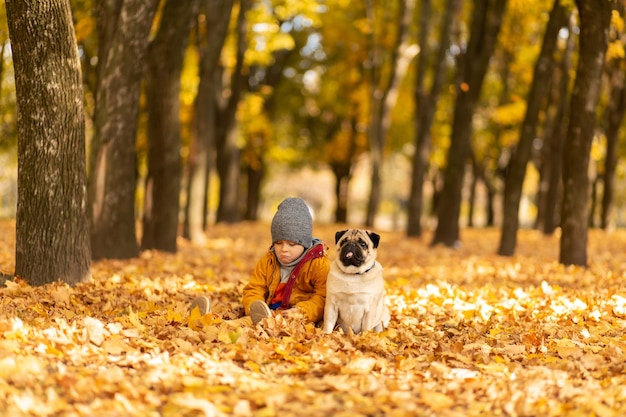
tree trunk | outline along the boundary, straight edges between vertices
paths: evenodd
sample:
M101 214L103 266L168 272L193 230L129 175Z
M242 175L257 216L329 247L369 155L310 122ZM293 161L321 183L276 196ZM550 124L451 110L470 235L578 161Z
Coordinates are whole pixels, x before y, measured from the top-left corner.
M335 197L336 201L335 214L335 223L347 223L348 213L348 187L351 176L351 162L347 163L332 163L331 166L332 171L335 176Z
M570 73L572 66L572 58L576 45L576 37L573 30L574 24L573 13L569 13L568 37L558 70L553 75L553 90L551 94L551 100L556 108L555 115L548 119L546 131L544 159L547 166L546 173L547 177L546 181L547 185L545 192L545 203L543 217L543 225L540 229L546 235L552 234L560 223L560 211L556 208L560 206L562 195L562 171L564 142L567 129L569 95Z
M89 195L91 213L91 242L93 259L106 258L122 259L136 257L139 252L135 223L135 196L137 173L135 145L138 119L140 88L150 29L159 0L110 1L98 0L97 5L97 17L99 41L99 55L94 121L94 136L91 147Z
M540 113L545 104L545 86L549 84L550 75L552 72L554 60L553 56L557 44L558 34L561 29L567 22L567 13L559 0L555 0L548 24L546 29L540 54L535 65L532 83L528 94L526 114L521 127L520 137L513 157L509 164L505 180L503 218L501 232L500 245L498 251L498 255L509 256L514 254L517 238L517 233L519 226L519 208L526 168L530 158L532 142L535 138Z
M245 220L257 221L262 192L261 187L267 170L266 159L266 154L271 142L270 133L247 132L248 139L241 155L246 155L242 159L243 168L247 172ZM268 66L251 66L249 78L255 80L254 85L250 87L250 91L257 93L263 90L269 92L264 98L262 111L270 121L275 120L275 107L277 96L277 86L283 79L284 71L290 56L297 53L305 45L296 41L295 45L292 49L284 48L273 52L272 64Z
M494 202L496 194L497 194L494 185L490 184L483 178L483 181L486 186L487 190L486 208L487 216L485 227L493 227L495 223L495 213Z
M219 188L219 200L216 221L219 222L234 223L241 220L239 200L240 180L240 150L236 144L236 138L237 132L234 125L229 125L229 132L225 132L222 137L222 141L218 141L216 168L220 179Z
M258 221L258 209L261 198L260 192L262 180L264 176L264 165L257 168L249 165L246 170L247 176L247 185L248 193L247 191L245 219L251 221Z
M16 252L15 275L25 279L32 285L41 285L59 280L72 284L87 280L90 276L90 264L91 254L87 208L85 152L85 126L82 78L69 0L34 1L6 1L7 18L13 58L18 111L17 118L18 144L18 197L16 227Z
M371 81L372 85L372 108L369 132L371 161L372 166L371 170L370 193L366 216L366 226L373 227L381 197L381 180L380 176L387 133L391 123L391 113L396 103L400 85L411 61L418 52L416 45L410 45L410 35L409 28L413 15L415 0L399 0L400 8L397 21L398 31L395 47L392 56L389 60L392 68L388 79L384 81L380 76L382 63L380 57L380 52L372 33L373 65L374 69ZM370 24L374 26L373 7L369 0L367 3L368 17Z
M154 249L172 252L177 250L176 240L178 232L179 199L181 186L181 165L180 152L181 146L179 112L180 80L184 55L192 21L197 12L198 0L182 1L168 0L164 7L159 28L155 38L151 43L148 53L149 66L147 87L148 123L148 176L146 180L146 201L144 209L142 249Z
M478 180L477 173L477 166L473 162L471 172L471 181L469 187L468 209L468 213L467 228L474 228L474 222L473 220L476 201L476 193Z
M433 238L432 245L440 243L452 247L459 243L459 220L465 169L471 147L470 141L472 130L472 118L489 62L496 45L507 0L479 0L475 2L469 43L459 69L460 75L457 87L457 95L455 105L451 141L447 156L447 164L444 175L444 184L438 211L438 224Z
M208 186L209 174L213 166L215 142L215 83L215 71L227 33L234 0L203 0L201 3L204 19L201 23L199 18L198 25L203 29L198 31L199 75L199 84L194 106L194 117L191 149L187 165L188 184L183 233L184 237L198 243L203 241L206 222L205 202L208 197Z
M460 4L460 0L448 0L441 26L439 40L439 47L432 73L433 79L430 92L426 92L424 82L430 57L430 51L428 47L428 38L430 34L430 23L432 19L432 6L430 0L423 0L420 25L420 43L421 47L416 75L415 100L417 110L415 128L416 132L414 144L415 148L412 160L412 170L410 194L408 204L408 213L407 236L418 237L422 235L421 218L423 206L423 190L425 178L428 171L431 142L431 137L430 133L439 96L446 78L446 71L448 67L448 51L455 15Z
M596 108L599 97L601 78L605 54L608 43L608 32L614 1L575 0L578 7L580 24L579 55L575 84L572 97L570 114L576 116L570 118L564 153L563 180L564 190L562 212L562 230L559 261L563 264L587 265L587 249L589 201L589 186L588 169L590 150L595 128Z
M217 151L216 158L216 167L220 182L219 187L219 200L216 221L220 222L233 223L241 220L239 203L240 159L240 150L237 145L237 133L235 119L236 110L243 91L245 78L243 72L245 51L247 47L247 23L246 14L252 5L250 0L241 0L237 22L237 40L236 63L230 78L230 83L228 90L231 96L221 101L217 111L216 142Z
M626 76L623 69L624 58L612 62L608 72L611 92L607 110L606 135L607 140L603 179L603 188L601 218L601 227L605 230L610 230L615 228L615 220L613 215L614 207L614 199L615 177L618 159L618 151L619 133L626 111L626 84L625 80ZM622 16L624 11L623 3L620 3L621 14Z
M490 180L485 173L486 169L484 165L475 163L475 157L471 157L474 163L474 174L477 180L480 180L486 188L486 193L485 206L486 218L485 227L493 227L495 222L495 215L494 200L497 193L496 187L492 184ZM470 214L470 219L472 217Z
M588 228L595 228L595 221L597 210L599 198L598 199L599 189L599 178L596 176L591 182L591 196L590 200L589 207Z

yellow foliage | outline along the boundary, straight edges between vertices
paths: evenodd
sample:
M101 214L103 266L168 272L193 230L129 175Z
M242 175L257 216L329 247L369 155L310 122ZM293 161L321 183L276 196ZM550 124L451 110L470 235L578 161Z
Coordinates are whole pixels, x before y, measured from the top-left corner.
M623 33L625 24L624 19L619 13L616 9L612 11L611 20L611 26L619 33Z
M592 142L590 154L590 159L599 163L604 163L605 156L606 152L606 138L603 134L600 138L596 137Z
M500 106L497 108L493 115L493 120L497 123L505 126L510 125L516 125L520 124L523 120L525 116L526 108L526 101L519 100L511 103Z
M617 60L621 60L625 58L624 44L620 41L609 42L606 54L606 61Z
M513 146L517 144L519 140L519 129L507 129L500 133L499 138L499 140L502 146Z
M75 33L77 42L79 43L91 37L95 33L96 27L96 22L95 18L91 17L84 17L76 22L75 27Z

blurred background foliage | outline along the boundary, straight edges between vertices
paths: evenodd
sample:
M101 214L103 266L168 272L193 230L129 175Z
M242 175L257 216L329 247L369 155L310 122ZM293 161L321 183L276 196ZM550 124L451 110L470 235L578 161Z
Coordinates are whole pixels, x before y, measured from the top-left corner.
M396 42L400 1L366 0L254 0L246 16L247 31L244 70L247 85L237 107L237 144L242 172L249 168L263 172L259 206L254 208L259 218L267 218L284 195L301 195L311 203L320 221L335 222L339 184L343 177L349 210L345 221L364 222L370 182L370 136L373 93L395 69L392 57ZM479 185L477 202L464 201L462 224L488 225L486 209L481 205L490 187L499 199L503 188L502 175L515 148L526 110L526 100L552 4L541 0L509 0L495 52L492 56L473 121L472 158L481 167L484 185ZM382 198L376 220L377 227L402 228L406 223L406 207L411 179L411 159L415 149L416 114L415 87L418 59L412 59L400 82L385 140ZM431 219L451 134L458 60L467 45L473 2L462 2L455 14L450 37L444 87L437 102L432 125L428 172L425 181L424 221ZM0 41L2 57L0 72L0 216L14 216L16 200L16 105L10 48L4 3L0 9ZM95 0L71 0L75 27L83 69L88 148L93 131L94 97L98 59ZM200 12L185 55L180 94L181 156L184 165L193 151L192 140L194 105L199 83L197 30L203 18ZM536 220L542 163L541 152L552 110L548 105L542 111L525 184L521 216L524 225L532 225ZM432 27L437 29L449 2L442 0L415 3L409 31L410 44L419 50L435 50L441 41L439 30L431 30L424 38L428 45L417 45L424 3L432 8ZM609 103L611 86L606 76L598 111L598 125L592 148L590 173L593 181L603 173L606 146L603 115ZM617 11L613 14L610 43L605 59L624 71L624 17ZM237 61L236 12L240 2L234 0L229 33L221 50L219 63L225 74L234 69ZM614 224L623 224L624 183L626 146L620 129L618 166L616 173ZM142 95L137 138L138 172L143 177L147 174L146 97ZM219 197L215 183L219 180L212 171L208 188L208 216L214 220ZM557 50L564 50L569 33L563 28ZM240 190L241 212L246 212L246 186ZM138 186L137 213L140 218L143 190ZM426 70L426 86L436 74ZM228 96L230 87L225 83L221 95ZM161 16L158 11L153 26L155 32ZM277 80L267 82L273 70ZM573 84L575 66L569 67ZM562 3L574 11L572 1ZM431 54L429 66L434 64L435 54Z

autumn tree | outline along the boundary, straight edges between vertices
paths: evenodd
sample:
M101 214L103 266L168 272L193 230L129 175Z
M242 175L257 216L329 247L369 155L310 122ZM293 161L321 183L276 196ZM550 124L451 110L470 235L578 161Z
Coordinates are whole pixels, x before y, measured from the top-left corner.
M220 84L221 93L217 102L215 122L216 120L216 167L219 179L219 199L216 217L216 222L235 222L241 219L239 202L240 160L240 150L237 144L236 114L239 103L246 86L246 80L244 72L244 59L248 44L247 35L248 31L246 15L252 6L252 0L240 0L238 13L236 21L234 40L235 44L232 56L233 66L226 68L223 64L218 67L220 81L225 81L225 84Z
M414 97L416 106L414 150L412 161L411 185L408 206L407 236L422 236L421 218L423 206L423 192L425 177L428 170L431 151L431 129L439 97L445 81L448 67L448 49L451 43L452 30L455 21L454 16L458 11L460 4L460 0L446 0L443 17L440 26L437 51L433 55L429 42L429 38L433 21L432 14L433 5L430 0L422 1L419 31L419 38L420 52L418 56L418 64L416 72L415 89ZM433 74L429 90L426 85L426 76L429 71Z
M555 0L544 36L541 51L535 65L534 72L526 103L526 113L520 129L519 140L507 169L507 174L505 180L503 216L503 223L501 229L501 239L498 254L509 256L514 253L519 222L519 208L522 191L522 187L526 172L526 167L530 159L532 143L536 136L540 113L546 104L544 90L549 83L554 63L554 52L556 48L559 31L567 22L568 15L564 7L559 0Z
M617 24L613 31L614 38L611 43L613 47L608 50L613 52L607 54L606 73L610 91L608 107L606 111L606 127L605 131L606 137L606 153L604 161L604 168L602 173L603 185L601 220L601 227L606 230L615 228L614 208L615 202L615 179L618 162L618 145L620 137L620 131L626 111L626 60L624 56L624 45L626 41L626 33L624 29L624 20L625 6L624 2L618 2L617 7L620 15L615 17Z
M569 116L570 89L571 79L570 73L572 69L577 40L575 32L574 13L570 12L568 20L567 37L564 41L564 45L559 52L560 60L552 76L551 87L548 93L548 99L549 103L540 158L543 162L540 171L540 193L538 197L538 212L536 222L537 227L546 235L552 234L560 224L560 204L562 193L562 177L563 151Z
M465 170L471 148L472 119L489 61L494 51L506 4L506 0L477 0L474 5L469 42L459 65L459 74L456 89L457 96L455 102L451 141L447 156L447 164L444 175L444 184L439 203L437 216L438 222L432 244L442 243L447 246L454 246L459 240L459 219Z
M348 223L349 206L348 208L349 187L353 172L355 159L364 152L363 135L359 130L358 125L358 106L355 102L353 111L347 114L345 118L337 120L335 124L330 126L327 132L328 148L332 150L329 153L329 165L335 177L335 186L334 191L336 204L334 218L336 223Z
M203 241L208 209L208 192L210 173L214 165L215 151L216 99L222 91L216 91L219 84L216 80L216 70L228 30L234 0L201 0L196 28L196 40L198 52L198 91L194 102L192 134L192 139L187 166L187 195L183 233L185 237L197 242Z
M291 54L284 71L290 75L274 89L274 115L272 119L275 133L268 158L269 162L284 164L292 168L308 164L316 165L321 162L328 166L335 178L334 190L335 194L334 220L342 224L348 221L348 196L354 164L367 151L368 145L364 127L368 122L369 87L363 62L368 58L368 50L364 26L351 24L364 17L363 5L345 4L333 2L324 13L317 17L309 12L306 16L311 20L310 27L295 34L297 54ZM313 187L307 191L312 195L318 191Z
M91 254L87 208L85 149L85 122L83 110L83 87L69 0L52 0L32 2L19 0L6 2L7 16L14 68L18 109L17 127L18 133L18 203L17 207L15 275L29 280L30 284L41 285L59 280L73 284L89 279Z
M587 265L587 248L589 201L589 184L588 169L590 153L596 122L596 106L598 102L605 54L609 39L608 34L612 11L615 4L615 0L576 0L580 22L579 57L570 111L571 115L564 148L563 181L563 201L561 221L562 234L561 236L559 261L564 264Z
M258 27L260 22L266 22L265 29L256 29L249 43L246 62L248 67L247 84L248 91L242 102L242 109L239 114L241 119L239 124L244 144L241 150L241 164L245 186L245 202L244 219L249 220L257 220L259 206L263 199L261 188L268 166L267 160L269 151L277 146L279 142L277 125L280 125L279 103L286 100L279 92L282 85L289 82L285 74L290 70L301 66L306 68L310 58L305 48L311 35L320 24L320 19L316 14L319 4L315 1L307 0L293 3L284 8L281 1L266 2L264 7L256 7L248 20L249 27ZM310 160L308 152L304 151L299 154L303 159ZM293 113L293 107L288 110Z
M184 1L168 0L163 7L160 24L156 35L149 45L148 56L147 102L149 116L148 125L148 175L146 179L146 196L144 210L142 244L142 249L155 249L173 252L177 250L176 238L178 233L179 199L181 188L181 175L182 171L180 125L179 117L180 101L179 96L184 53L189 37L191 26L196 15L199 0Z
M96 21L98 29L98 70L94 119L94 136L91 143L91 156L89 190L91 218L91 241L93 258L131 258L137 256L139 251L135 225L135 197L137 177L136 149L135 145L138 121L140 89L149 35L158 0L143 1L101 0L96 3Z
M280 98L276 94L278 84L282 83L284 69L289 57L295 55L301 45L297 46L288 41L289 48L282 48L270 54L270 63L266 65L251 65L249 72L249 92L242 105L246 110L241 112L245 119L240 122L241 131L244 137L244 144L241 154L241 163L245 181L245 202L244 219L252 221L258 220L258 214L259 206L263 198L261 194L261 185L267 171L266 155L268 150L275 141L273 137L275 132L273 120L276 116L276 105Z
M367 226L373 226L381 197L381 170L386 142L386 137L391 125L391 114L398 97L400 85L407 71L409 65L418 51L418 47L412 42L410 34L410 25L412 21L415 7L415 0L397 0L398 10L394 21L388 25L397 28L397 32L394 36L394 43L388 49L377 36L385 37L385 33L379 35L376 28L378 17L372 1L366 0L366 13L370 28L370 56L367 62L369 68L371 93L370 102L370 116L368 136L370 143L371 170L370 191L365 222ZM385 27L380 30L384 32L389 28ZM387 56L386 49L390 51Z
M0 112L5 116L0 119L0 168L0 204L0 217L15 216L17 197L17 153L16 108L15 86L13 82L7 82L14 78L13 67L9 58L10 43L7 25L6 8L0 6L0 58L0 105Z
M0 8L0 58L0 89L0 105L5 117L0 122L0 151L4 152L8 150L12 152L16 149L16 130L14 118L6 115L14 115L16 106L15 103L14 84L6 81L14 77L13 70L9 59L5 58L11 54L6 54L10 47L10 43L7 25L6 8Z

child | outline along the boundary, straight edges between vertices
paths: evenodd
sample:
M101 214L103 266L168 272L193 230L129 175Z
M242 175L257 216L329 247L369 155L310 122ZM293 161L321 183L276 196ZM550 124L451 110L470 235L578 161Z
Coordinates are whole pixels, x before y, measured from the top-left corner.
M267 252L257 263L248 283L243 290L242 304L248 321L255 325L263 319L271 316L273 311L280 311L284 316L298 311L313 323L322 321L326 294L326 280L330 265L327 255L325 245L321 240L312 237L312 218L307 205L302 198L287 198L280 203L271 223L272 244ZM190 311L197 307L202 315L210 312L210 300L204 296L199 296L191 304Z

